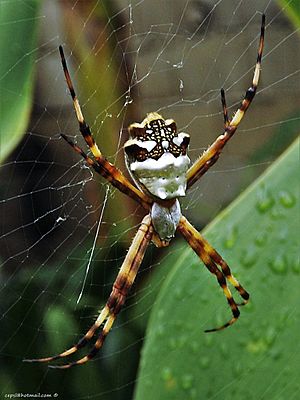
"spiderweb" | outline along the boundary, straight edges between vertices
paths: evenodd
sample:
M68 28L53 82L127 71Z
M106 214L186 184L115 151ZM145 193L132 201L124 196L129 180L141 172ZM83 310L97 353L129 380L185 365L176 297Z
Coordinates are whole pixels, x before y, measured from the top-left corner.
M179 129L191 135L190 157L193 161L222 130L220 88L225 87L230 115L235 111L251 80L255 62L262 11L267 14L267 31L262 76L257 95L234 140L228 146L220 160L182 202L183 213L200 229L257 177L292 140L299 127L299 111L296 106L299 95L299 39L297 30L288 21L283 8L272 0L154 1L44 1L38 17L43 19L40 29L36 70L35 94L31 120L21 143L1 167L1 337L0 350L3 362L0 385L4 396L10 393L22 398L26 394L45 394L62 398L132 399L146 323L157 293L168 272L165 261L169 251L156 250L150 246L136 283L99 356L87 366L73 370L68 374L49 371L45 365L23 365L22 359L56 354L76 342L92 323L98 311L105 302L131 240L143 215L143 211L96 176L60 137L60 132L70 136L85 149L65 83L57 49L58 44L63 44L76 90L86 118L103 153L124 171L122 146L127 137L126 128L130 122L142 120L147 112L156 111L166 117L176 119ZM180 244L172 252L179 255L184 244Z

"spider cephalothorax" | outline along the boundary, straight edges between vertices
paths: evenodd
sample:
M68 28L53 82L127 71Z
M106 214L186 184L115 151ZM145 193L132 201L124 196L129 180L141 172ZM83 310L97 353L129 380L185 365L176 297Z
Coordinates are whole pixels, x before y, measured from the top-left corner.
M162 116L157 113L149 113L145 119L140 123L135 123L129 126L128 130L131 137L124 145L125 154L127 167L132 177L140 189L152 196L161 200L173 199L179 197L185 196L187 182L186 175L190 162L187 152L190 136L185 133L177 133L177 129L175 121L171 119L165 120Z
M265 16L263 14L257 60L251 85L234 117L229 120L225 99L225 91L221 89L224 123L224 131L189 169L190 160L186 154L190 136L185 133L177 133L176 125L173 119L164 120L162 116L155 112L150 114L140 123L135 123L129 126L130 139L124 145L126 162L130 174L138 187L132 184L115 165L111 164L101 153L84 118L72 84L62 47L60 46L61 59L65 76L79 124L79 128L94 158L90 157L70 139L62 134L63 138L83 157L89 166L106 179L116 188L133 199L147 211L134 238L113 285L112 291L105 305L94 323L78 343L61 353L54 356L26 361L48 362L70 356L84 346L98 333L93 347L88 354L78 360L62 365L54 365L53 368L68 368L86 363L95 356L103 344L123 304L134 281L148 245L152 241L158 246L164 246L174 235L176 231L182 235L207 268L216 278L226 298L232 313L232 319L217 328L206 330L206 332L219 331L233 324L238 318L240 313L238 306L248 303L249 295L232 274L228 265L221 256L186 219L181 213L178 197L184 196L187 188L191 187L218 159L225 145L236 131L256 92L259 78L264 39ZM236 303L227 284L232 285L243 299L242 303Z
M185 133L177 133L177 127L175 121L172 119L165 120L160 114L154 112L148 114L146 118L140 123L134 123L129 126L128 131L131 138L125 145L125 151L129 154L135 157L136 160L143 161L149 158L157 160L166 152L170 152L176 158L182 155L185 155L191 137Z

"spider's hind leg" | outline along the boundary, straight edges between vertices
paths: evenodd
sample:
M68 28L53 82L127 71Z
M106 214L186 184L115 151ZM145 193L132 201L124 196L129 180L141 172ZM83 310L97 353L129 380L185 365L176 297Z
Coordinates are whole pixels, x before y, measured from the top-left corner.
M186 219L185 217L181 217L178 230L203 262L208 270L215 275L219 284L223 291L232 312L232 318L226 323L220 327L207 330L204 332L212 332L221 330L233 324L238 319L240 312L238 308L239 304L236 303L227 285L226 280L232 284L244 300L242 304L246 304L249 298L248 292L246 291L232 274L227 263L222 258L202 236ZM218 269L217 264L221 267L221 270Z
M96 342L88 354L76 361L61 365L50 365L51 368L57 368L64 369L83 364L95 357L103 345L104 341L111 329L113 324L125 301L129 291L134 281L149 243L152 239L153 229L151 222L151 218L148 214L143 220L136 234L124 260L121 268L113 285L113 289L105 305L96 321L84 336L80 339L78 343L67 350L57 355L38 359L28 359L23 361L32 362L49 362L69 356L85 346L95 335L96 331L100 329Z
M227 263L213 247L202 237L205 248L212 259L215 263L221 267L223 273L226 278L234 287L239 293L243 300L242 302L237 304L238 306L242 306L248 303L250 297L249 293L248 293L234 276L231 272L231 271Z

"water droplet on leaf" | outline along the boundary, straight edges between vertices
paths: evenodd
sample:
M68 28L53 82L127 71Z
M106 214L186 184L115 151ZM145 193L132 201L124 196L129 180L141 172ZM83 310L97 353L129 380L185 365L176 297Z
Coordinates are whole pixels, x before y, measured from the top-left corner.
M285 274L287 271L287 261L285 255L281 254L279 254L275 256L275 257L269 264L272 271L278 274Z
M275 340L277 333L276 329L274 327L270 326L269 326L267 330L266 329L265 340L266 342L269 346L273 344Z
M211 347L212 346L214 342L213 335L205 335L204 340L205 343L207 347Z
M272 349L270 352L270 356L271 356L273 360L278 360L282 355L282 351L281 351L278 349Z
M200 342L196 341L192 341L190 344L191 351L195 354L198 354L200 349Z
M177 287L175 290L174 294L176 299L179 300L181 300L183 297L183 292L182 288Z
M256 235L256 236L254 240L256 245L261 247L265 245L267 242L268 236L267 232L263 231L262 231L260 232Z
M204 369L206 369L209 365L210 361L208 357L201 357L200 360L200 366Z
M230 225L232 226L229 226L226 233L226 237L224 240L224 244L225 248L230 249L234 246L237 240L238 234L238 229L236 226Z
M296 257L296 259L295 259L293 264L292 265L292 269L294 273L299 274L300 272L300 257Z
M181 382L182 388L186 390L191 388L193 383L193 376L190 374L186 374L182 376Z
M287 208L290 208L294 206L296 202L296 200L294 196L290 193L287 191L280 191L279 194L279 200L282 205Z
M165 332L165 329L163 325L161 324L157 327L156 332L157 337L163 337Z
M271 211L271 215L272 219L277 220L285 218L285 214L282 209L281 209L278 207L274 207Z
M168 343L171 350L175 350L177 347L177 342L175 338L176 337L173 337L169 339Z
M167 367L164 367L162 370L161 374L162 378L164 381L169 380L172 378L172 373L171 368Z
M227 360L227 358L229 354L229 350L228 346L224 343L221 343L220 348L220 352L225 359Z
M246 251L242 256L241 258L241 262L245 267L249 268L253 266L258 258L258 254L257 250L253 247L249 247Z
M269 191L268 192L265 188L261 188L257 196L258 199L256 205L257 210L261 213L264 213L270 210L273 206L275 202L273 197L272 196Z
M237 377L241 376L241 375L243 371L243 367L241 363L240 362L236 362L233 367L233 369L235 377Z

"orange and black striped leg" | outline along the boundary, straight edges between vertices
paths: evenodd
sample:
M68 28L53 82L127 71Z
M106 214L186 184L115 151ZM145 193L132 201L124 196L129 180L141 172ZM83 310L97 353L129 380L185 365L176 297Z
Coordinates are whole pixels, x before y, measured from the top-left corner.
M152 204L152 200L130 183L130 181L123 175L121 171L107 160L100 151L93 137L89 127L86 123L78 100L74 89L65 58L62 46L59 46L62 64L66 80L73 102L74 107L79 125L80 132L88 145L100 168L93 167L98 173L109 181L113 185L121 191L140 203L148 210L150 205ZM83 151L64 135L61 136L78 152L87 160L87 159ZM91 165L89 161L86 162Z
M78 100L76 95L70 75L68 69L62 46L60 44L59 50L64 73L65 77L73 102L74 107L79 125L79 128L82 135L97 161L97 159L103 157L92 135L89 127L85 120Z
M236 305L241 306L247 304L249 300L250 295L243 287L231 272L231 271L227 263L221 256L209 243L188 221L182 223L187 225L186 226L195 233L197 233L197 239L203 249L209 256L213 262L221 267L222 272L225 277L232 285L237 291L242 298L243 302Z
M54 368L66 369L75 366L83 364L94 358L102 346L121 308L125 301L129 291L134 281L153 233L153 228L151 222L151 218L148 214L143 220L135 236L114 283L112 291L104 308L103 308L96 321L84 336L80 339L78 343L67 350L57 355L49 357L37 359L28 359L23 361L32 362L51 362L71 355L86 345L93 337L97 330L101 329L96 341L91 351L85 356L76 361L67 364L59 365L49 365L49 367Z
M249 298L249 295L234 277L233 277L227 264L194 227L187 221L185 217L181 217L177 230L179 231L195 252L200 258L211 273L215 275L225 295L232 312L233 316L230 321L219 327L207 330L204 332L212 332L221 330L233 324L238 318L240 314L237 303L235 301L226 283L226 279L233 285L246 302ZM217 262L221 266L222 270L220 271L217 266Z
M229 120L227 107L226 104L225 92L223 88L221 90L221 98L223 114L224 122L224 130L226 130L230 122Z
M145 194L133 186L122 173L122 172L115 167L106 160L101 163L97 162L92 159L77 145L73 142L70 138L63 134L61 135L65 141L78 153L84 158L88 165L94 169L98 173L106 179L115 187L122 192L132 198L140 204L147 210L151 209L152 200L148 198ZM112 174L112 167L114 171Z
M225 93L223 89L221 91L221 97L223 110L224 122L225 124L224 133L219 136L215 141L189 169L187 172L187 187L190 188L218 159L224 146L228 142L235 132L238 126L242 120L254 97L256 92L259 80L261 67L261 62L264 43L265 21L265 14L262 15L261 30L258 51L257 59L253 77L251 86L249 87L241 104L240 107L230 121L228 118L225 100Z

